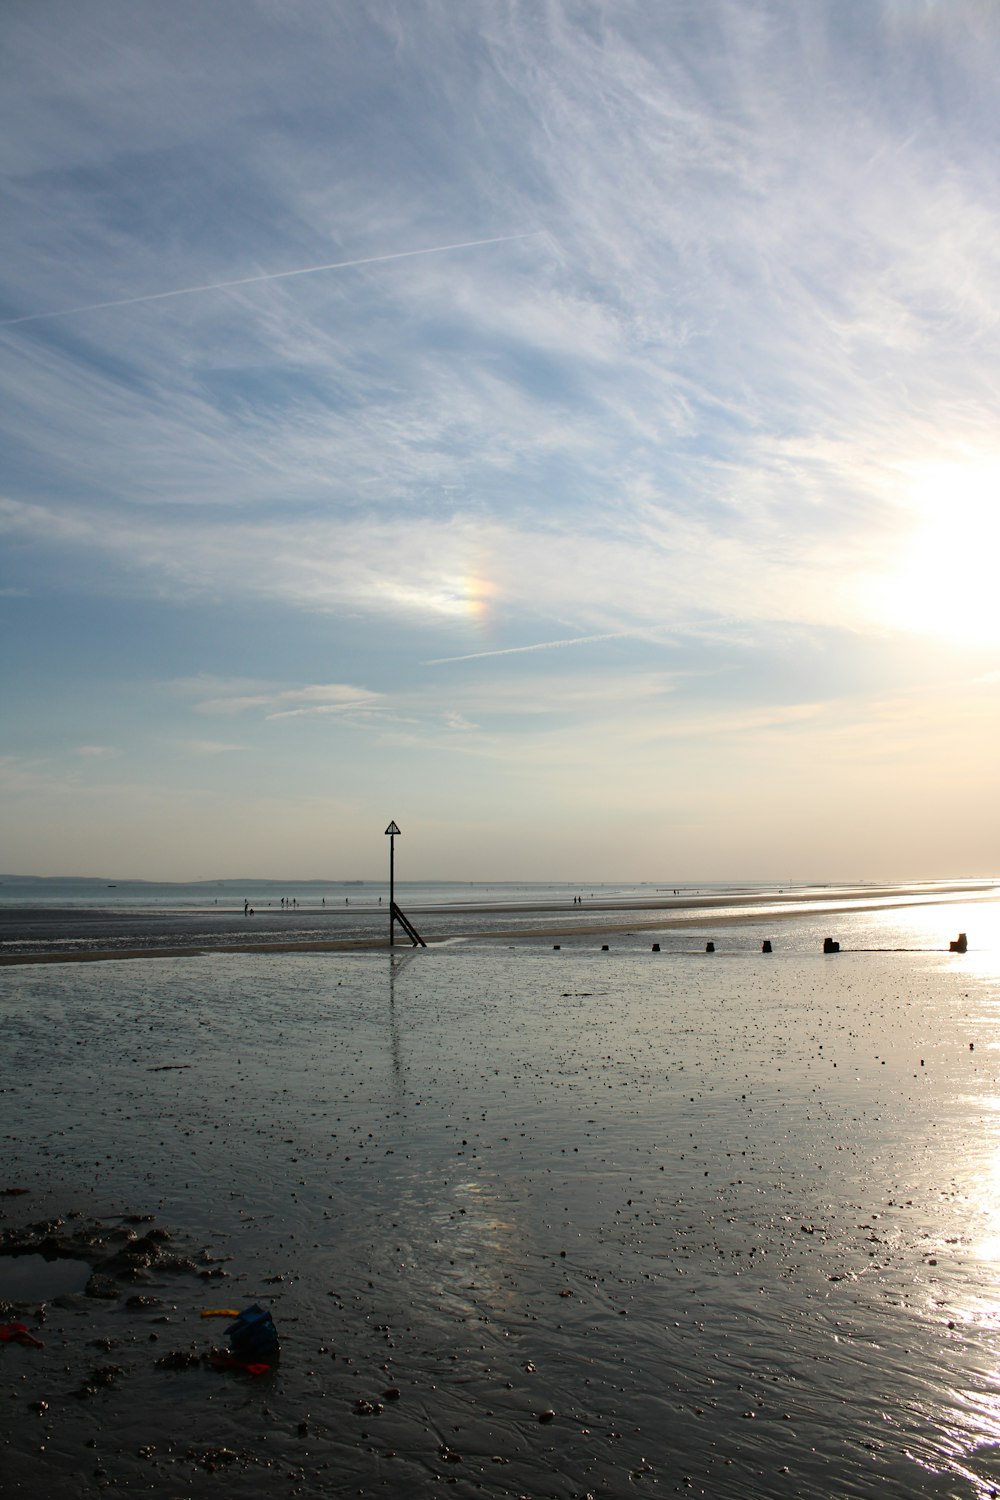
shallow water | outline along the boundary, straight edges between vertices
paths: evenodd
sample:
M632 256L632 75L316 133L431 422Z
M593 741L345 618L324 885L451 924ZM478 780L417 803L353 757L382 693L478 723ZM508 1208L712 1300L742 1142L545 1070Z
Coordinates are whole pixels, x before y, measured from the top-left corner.
M0 1301L23 1302L43 1302L59 1296L83 1292L92 1271L87 1263L69 1258L47 1258L39 1254L26 1253L0 1256Z
M409 954L240 955L4 971L0 987L7 1070L0 1108L7 1185L33 1188L30 1198L6 1201L7 1221L74 1206L146 1213L227 1260L228 1280L151 1282L171 1321L78 1297L47 1311L44 1350L0 1347L0 1369L18 1415L43 1398L49 1410L11 1425L0 1463L4 1493L197 1495L332 1494L623 1496L644 1488L728 1497L845 1495L986 1496L1000 1479L1000 986L996 951L819 954L819 928L789 924L765 957L755 937L714 955L649 951L648 933L612 947L474 943ZM279 1372L263 1380L154 1366L164 1348L205 1348L220 1333L198 1319L202 1306L270 1305L284 1342ZM923 919L893 915L841 924L846 946L917 946ZM71 1394L94 1359L114 1359L121 1381L84 1402ZM187 1456L216 1444L237 1453L221 1477ZM954 936L957 907L922 932ZM112 1340L111 1353L86 1352L95 1336ZM384 1408L360 1415L359 1397Z

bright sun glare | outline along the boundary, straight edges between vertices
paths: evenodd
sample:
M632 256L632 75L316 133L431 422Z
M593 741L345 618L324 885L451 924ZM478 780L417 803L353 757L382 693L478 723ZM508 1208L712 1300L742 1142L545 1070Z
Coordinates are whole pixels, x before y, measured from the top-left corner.
M924 464L914 473L907 500L915 522L911 536L901 543L898 565L877 580L876 611L887 626L976 644L1000 643L1000 591L997 574L1000 563L1000 458Z

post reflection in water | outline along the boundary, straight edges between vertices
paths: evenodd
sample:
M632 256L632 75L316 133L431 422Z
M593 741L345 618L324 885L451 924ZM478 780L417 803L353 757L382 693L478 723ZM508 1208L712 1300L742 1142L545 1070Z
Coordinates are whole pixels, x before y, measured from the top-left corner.
M413 1072L414 1086L409 1091L420 1111L408 1136L413 1167L408 1177L398 1184L400 1212L409 1214L414 1252L420 1255L426 1272L436 1265L437 1295L443 1296L451 1315L489 1321L511 1310L519 1236L510 1205L493 1169L486 1166L477 1150L471 1114L458 1155L463 1169L457 1173L442 1163L433 1089L429 1088L433 1067L453 1064L456 1060L444 1049L438 1012L413 988L418 969L409 969L422 954L415 948L390 954L388 972L389 1052L398 1103L407 1095L404 1079ZM468 1088L478 1055L472 1050L462 1062ZM448 1246L447 1273L438 1248L442 1242Z
M414 959L415 949L408 952L397 953L391 951L388 957L388 988L390 1055L393 1077L402 1092L402 1066L398 1017L396 1005L396 979Z

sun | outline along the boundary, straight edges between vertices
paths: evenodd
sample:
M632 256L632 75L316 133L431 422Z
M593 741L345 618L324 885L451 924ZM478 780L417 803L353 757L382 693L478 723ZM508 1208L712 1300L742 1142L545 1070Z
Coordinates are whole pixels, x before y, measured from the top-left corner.
M873 603L881 622L889 627L972 644L1000 645L1000 457L929 463L914 471L906 501L912 520L908 535L900 543L896 563L876 580Z

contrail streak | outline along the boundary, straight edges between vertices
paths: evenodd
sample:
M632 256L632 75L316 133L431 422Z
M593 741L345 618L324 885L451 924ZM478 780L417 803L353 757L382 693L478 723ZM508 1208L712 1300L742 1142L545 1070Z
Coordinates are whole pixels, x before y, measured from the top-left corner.
M358 267L515 241L531 237L536 231L386 254L277 272L263 273L237 279L100 302L53 311L30 314L0 320L0 327L4 327L185 296L337 270Z
M518 647L506 648L435 659L426 661L420 664L427 667L471 660L531 652L613 640L630 638L639 633L634 631L625 631L554 640Z

